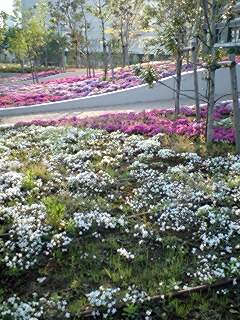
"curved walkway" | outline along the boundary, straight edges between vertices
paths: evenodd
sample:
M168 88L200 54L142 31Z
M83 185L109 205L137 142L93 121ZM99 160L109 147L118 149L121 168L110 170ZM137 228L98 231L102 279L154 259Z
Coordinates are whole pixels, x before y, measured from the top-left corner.
M171 88L175 88L176 83L175 76L171 76L162 80L161 82L156 84L153 88L149 88L148 85L141 85L137 87L101 94L94 96L90 96L69 100L55 102L29 106L16 107L12 108L0 109L0 119L9 118L2 122L11 121L17 117L20 119L38 119L37 114L44 118L52 118L82 114L89 115L89 113L98 112L104 113L114 111L120 111L143 110L157 108L170 107L174 107L174 92ZM216 97L220 100L226 100L230 98L231 87L230 86L230 74L228 69L219 69L216 74ZM182 88L181 105L190 105L194 104L194 95L193 72L183 72ZM198 72L200 96L205 97L207 85L206 78L206 73L204 69L200 69ZM238 65L238 76L240 79L240 65Z
M166 102L166 104L159 101L148 103L141 103L125 105L121 105L111 106L103 108L99 107L93 108L82 108L81 111L72 111L52 113L43 113L39 114L23 115L8 117L4 117L0 118L0 125L13 124L19 121L29 121L39 119L56 119L74 117L72 116L82 117L95 116L113 112L114 113L144 111L144 110L157 109L168 107L174 107L174 100L172 103ZM188 103L183 103L186 105Z

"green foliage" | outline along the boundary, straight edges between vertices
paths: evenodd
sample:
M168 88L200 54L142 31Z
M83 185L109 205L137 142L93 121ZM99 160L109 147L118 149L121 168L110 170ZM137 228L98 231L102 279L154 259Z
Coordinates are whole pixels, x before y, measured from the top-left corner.
M76 314L81 312L83 308L86 303L86 298L81 297L80 299L76 300L73 301L69 306L69 310L71 313Z
M70 45L73 50L77 60L81 50L85 50L86 42L84 35L84 29L86 26L86 33L89 27L84 24L85 10L86 5L85 0L59 0L54 2L49 2L50 19L51 27L52 31L58 30L58 33L53 36L55 43L58 47L58 51L62 52L62 51L68 44L70 41ZM65 33L64 35L65 30L68 30L68 36L70 36L70 40L69 42ZM78 61L75 62L78 64Z
M4 40L5 35L6 31L6 25L7 17L8 17L6 13L4 11L0 11L0 45L1 47L2 43Z
M136 319L137 316L139 312L139 306L135 304L129 304L123 308L123 310L122 314L125 318L126 319L130 319L128 320L132 319L132 320Z
M27 44L24 32L22 29L18 28L12 28L11 33L10 33L8 42L9 44L9 51L15 55L18 61L22 61L26 58L27 54Z
M150 88L152 88L154 84L154 82L158 81L159 77L159 75L156 69L150 64L148 64L148 65L142 68L141 66L136 66L134 69L135 75L140 77L144 82L148 84Z
M44 0L39 0L36 6L30 9L24 11L22 7L21 2L17 1L15 2L14 18L16 25L13 29L12 33L10 36L9 41L10 51L14 53L19 60L22 61L27 57L32 64L35 60L38 57L43 46L45 45L48 33L46 22L47 22L48 8L47 2Z
M136 76L140 76L142 71L142 66L140 65L134 65L133 67L134 73Z
M55 196L51 196L44 198L43 203L45 204L46 208L47 217L48 223L54 227L55 228L59 228L63 226L63 222L65 211L65 204L61 203Z
M217 127L232 128L233 124L233 120L232 117L227 117L229 118L222 119L214 122L214 127L216 124L216 128Z
M48 172L46 167L43 164L39 163L40 164L36 164L32 165L26 167L28 168L24 168L25 176L23 180L23 189L29 191L27 190L32 190L36 185L36 180L40 178L41 179L44 181L46 181L48 180L50 176Z
M32 171L31 170L27 170L25 176L23 180L22 186L24 190L28 191L33 189L34 188L36 184L35 185L34 175Z
M193 305L189 305L188 303L185 304L184 302L180 301L177 299L173 299L169 304L168 306L170 311L178 317L178 318L183 319L187 319L190 313L193 308Z
M168 52L173 55L175 55L186 46L189 40L195 21L198 16L198 12L196 3L191 0L152 0L145 8L145 12L143 20L143 26L148 29L153 29L156 35L154 39L149 46L155 45L157 51L160 51L164 53Z
M16 63L1 63L0 66L0 72L3 73L20 73L24 72L29 73L33 70L28 66L24 65L22 69L22 67L20 64ZM53 70L53 67L45 68L47 67L40 66L38 67L36 67L36 71L42 71Z

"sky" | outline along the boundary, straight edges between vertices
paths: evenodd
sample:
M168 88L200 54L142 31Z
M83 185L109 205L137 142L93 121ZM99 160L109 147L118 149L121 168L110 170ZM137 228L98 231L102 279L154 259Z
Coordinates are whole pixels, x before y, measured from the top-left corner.
M0 11L5 11L6 13L10 13L12 12L13 0L0 0Z

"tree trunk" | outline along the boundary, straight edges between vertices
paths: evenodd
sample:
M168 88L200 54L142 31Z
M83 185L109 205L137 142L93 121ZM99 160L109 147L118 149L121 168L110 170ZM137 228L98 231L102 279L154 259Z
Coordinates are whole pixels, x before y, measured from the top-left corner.
M88 31L88 25L87 20L84 9L83 3L81 3L82 14L84 19L84 32L86 47L86 52L87 68L87 74L90 79L92 75L91 72L91 58L89 46Z
M48 66L48 52L47 47L45 47L44 54L44 62L46 69Z
M93 76L95 79L96 74L95 73L95 55L93 52L91 56L91 60L92 70Z
M182 64L183 62L182 57L182 53L179 49L177 53L176 70L176 85L175 102L175 113L178 114L180 113L180 97L181 89L182 71Z
M24 73L24 60L22 59L20 60L21 68L21 73Z
M212 143L213 139L213 121L214 123L213 115L215 103L215 72L216 74L215 66L212 66L212 67L209 72L209 95L208 108L207 127L207 144L209 147Z
M214 123L213 115L215 103L215 85L216 63L216 51L215 47L216 39L216 11L217 7L216 4L216 0L211 0L211 13L210 17L211 17L209 21L209 15L205 17L210 27L209 34L210 38L209 41L209 45L211 56L211 63L209 67L209 95L208 108L207 129L207 146L210 147L213 141L213 121ZM204 4L206 8L208 3L207 0L204 0Z
M102 37L103 49L103 57L104 73L104 79L108 78L107 77L108 69L108 59L107 46L105 30L105 23L102 17L101 20Z
M113 57L111 44L110 43L108 47L109 51L109 57L111 72L111 78L114 82L115 75L114 74L114 68Z
M235 135L236 149L236 153L239 154L240 154L240 110L238 92L238 84L237 75L235 58L235 54L231 54L229 57L232 62L230 69L231 83L232 89L233 105L234 123Z
M87 54L86 52L87 60L87 71L89 72L87 72L89 77L91 78L92 77L91 70L91 59L89 50L87 47Z
M129 46L126 42L122 47L123 63L123 67L128 66L129 64Z
M107 50L107 46L106 42L105 35L103 35L103 55L104 71L104 79L108 78L107 77L108 69L108 65Z
M62 71L65 71L65 56L64 49L62 49L61 52L60 66Z
M32 60L30 60L30 62L32 73L32 78L33 84L38 83L38 80L35 68L35 62Z
M197 70L198 54L198 43L196 39L193 44L192 61L193 65L194 77L194 89L195 95L196 113L196 119L198 123L200 120L200 107L199 90L198 74Z
M129 66L130 61L129 54L129 23L131 22L127 21L126 22L124 36L125 45L124 48L124 55L125 65Z
M126 59L125 52L126 52L125 45L124 34L124 30L123 30L124 28L122 18L121 20L120 36L120 37L122 52L122 67L125 67L126 65L126 61L125 57Z
M76 41L75 48L75 56L76 62L75 60L76 64L76 67L79 68L81 64L80 54L79 49L79 45L78 41Z

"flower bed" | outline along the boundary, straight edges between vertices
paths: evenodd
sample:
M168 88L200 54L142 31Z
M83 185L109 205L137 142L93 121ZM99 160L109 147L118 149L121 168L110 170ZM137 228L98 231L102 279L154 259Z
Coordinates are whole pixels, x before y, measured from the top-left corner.
M194 107L182 107L180 116L176 120L173 116L174 114L174 109L162 109L142 112L118 113L109 113L99 116L93 117L79 118L75 116L68 118L62 118L54 120L35 120L18 122L17 125L57 126L70 125L87 128L105 129L109 132L119 131L130 134L142 134L152 136L161 133L165 133L169 135L184 135L191 138L199 137L204 135L207 112L207 107L201 107L201 115L202 119L199 123L194 120L196 115ZM231 119L232 107L232 103L229 101L218 104L215 109L214 116L215 123L214 134L214 141L223 141L231 143L234 143L235 137ZM224 122L228 118L228 123Z
M63 71L54 69L55 70L49 70L41 71L37 72L37 75L39 79L47 77L58 74L63 73ZM22 82L24 80L32 80L32 74L30 73L26 73L28 74L23 74L21 77Z
M0 108L13 107L27 105L33 105L42 103L60 101L110 92L137 86L144 82L139 77L135 76L132 68L116 69L115 76L115 80L102 81L103 73L99 73L93 78L88 78L87 75L50 80L44 82L36 85L27 84L22 86L11 85L4 88L3 92L0 96ZM163 62L154 65L160 75L160 78L164 78L171 75L175 74L175 64ZM186 71L190 70L193 67L187 63L182 69Z
M4 86L7 87L6 82L11 83L11 87L15 85L18 85L18 87L20 86L22 81L32 80L32 74L30 73L20 73L17 75L13 76L5 78L5 77L0 78L0 84L1 84L3 88ZM53 70L38 71L37 74L38 77L41 81L41 78L43 78L59 74L64 72L62 71L53 69Z
M24 127L2 129L0 137L0 235L0 318L4 320L79 319L83 318L136 319L207 319L221 317L237 319L238 280L240 264L239 251L240 223L240 157L231 155L223 157L203 158L194 153L181 153L165 148L163 143L164 135L158 134L151 137L99 130L68 127ZM182 300L178 291L200 285L209 285L227 278L233 279L228 288L209 289L204 293L194 294Z

